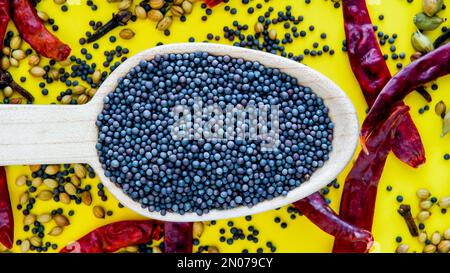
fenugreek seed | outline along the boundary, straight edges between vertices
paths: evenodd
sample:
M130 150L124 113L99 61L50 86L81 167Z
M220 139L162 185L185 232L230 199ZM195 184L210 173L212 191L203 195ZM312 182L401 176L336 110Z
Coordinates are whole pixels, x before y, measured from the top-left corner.
M128 40L134 37L135 35L135 34L131 29L127 28L124 28L126 29L122 29L119 33L119 36L123 39Z
M74 164L74 171L76 176L77 176L81 179L85 178L86 176L86 172L87 172L85 167L81 164Z
M28 64L31 66L37 66L40 62L40 57L38 55L34 54L30 56L28 60Z
M432 244L437 245L441 242L441 236L440 232L436 231L431 235L430 240Z
M427 233L423 231L423 232L420 233L418 237L418 241L423 244L426 242L427 238Z
M53 189L57 188L59 184L58 183L56 180L49 178L45 179L44 179L43 183L48 187L52 189Z
M10 60L7 56L3 56L1 60L1 68L4 70L8 70L11 65Z
M86 91L88 92L86 92L88 96L92 98L96 93L97 91L97 89L93 88L90 89Z
M36 188L37 188L42 185L43 181L42 178L38 177L37 177L33 179L32 182L32 186Z
M100 71L99 70L95 70L95 71L92 76L92 81L95 83L99 83L101 79L102 75Z
M26 55L24 51L20 49L13 50L11 55L14 59L18 60L22 60L26 58Z
M164 0L150 0L150 4L149 2L151 8L154 9L161 9L164 5L165 4Z
M432 202L428 200L423 200L425 201L421 201L419 204L419 207L423 210L429 210L433 205L433 203Z
M192 10L193 6L191 2L187 1L183 1L181 5L181 6L184 11L184 13L189 14L193 13L192 12Z
M57 69L53 68L51 69L50 69L49 73L48 73L50 77L54 80L58 80L59 78L59 73Z
M60 202L67 205L71 203L71 200L69 195L65 192L61 192L59 195Z
M9 86L8 86L4 88L3 91L4 96L8 98L12 96L14 92L12 88Z
M137 246L127 246L125 249L126 252L133 253L137 253L139 251L139 247Z
M10 59L9 57L9 60L10 66L15 67L19 67L19 61L16 59L11 57Z
M21 175L18 177L17 178L15 182L16 186L20 186L18 187L25 185L27 181L27 177L25 175Z
M417 190L416 194L419 199L424 200L425 200L429 198L431 194L430 193L427 189L421 189Z
M45 75L46 73L46 72L43 68L38 66L35 66L31 68L30 67L29 72L30 74L35 77L41 77Z
M79 85L75 86L72 90L72 94L77 95L84 94L84 93L86 89L85 87L81 85Z
M173 5L170 9L171 14L176 17L181 17L184 13L184 12L183 8L179 6Z
M29 200L29 194L28 192L24 192L24 193L20 195L19 199L19 203L22 205L26 204Z
M105 218L105 212L103 208L104 207L99 206L95 206L94 208L93 206L93 213L96 218L100 218L101 219Z
M67 58L66 60L58 62L61 66L65 67L71 65L72 62L71 62L70 58Z
M32 246L39 247L42 245L42 241L41 238L37 237L38 236L33 236L32 238L31 236L30 242Z
M23 240L21 245L20 248L22 253L25 253L29 251L31 245L29 240L28 239L24 239L26 240Z
M70 104L72 100L72 96L70 95L66 95L62 97L61 100L61 104Z
M82 105L82 104L86 104L88 102L89 98L87 95L83 94L81 94L77 99L77 104Z
M11 48L6 46L4 48L3 46L2 52L4 56L5 54L5 57L10 55L11 53Z
M438 251L438 252L443 253L448 253L450 250L450 241L448 240L444 240L440 242L437 247Z
M35 172L39 171L41 167L41 165L29 165L30 170L32 173Z
M276 40L277 36L277 33L275 29L273 29L269 31L269 35L268 33L270 39L272 40Z
M450 206L450 196L448 196L440 198L439 203L440 208L449 208Z
M217 247L213 246L208 246L208 253L220 253L219 249Z
M70 195L76 195L76 188L73 184L69 182L70 183L66 183L64 186L64 190Z
M37 14L40 19L44 22L46 22L50 19L47 13L40 11L38 11Z
M37 196L37 198L43 201L47 201L51 199L52 199L53 195L53 193L52 192L47 190L42 190L44 191L39 192Z
M162 253L161 249L158 247L153 247L152 249L152 253Z
M145 10L142 6L137 5L135 8L135 13L137 17L137 18L141 19L145 19L147 18L147 14Z
M171 26L172 22L172 17L164 17L163 19L158 22L157 27L158 30L162 31L166 30Z
M35 222L37 217L33 214L29 214L29 215L24 216L23 220L23 224L26 225L31 225Z
M203 222L194 222L193 227L193 233L195 237L200 237L202 234L204 230L204 226Z
M12 50L16 50L20 48L22 43L22 40L20 36L15 36L11 38L10 43L10 47Z
M52 219L52 215L48 213L44 213L40 215L37 218L38 221L42 223L47 223L51 221Z
M445 230L444 233L444 237L446 240L450 240L450 228L449 228Z
M161 11L155 9L148 11L148 17L151 21L158 22L163 19L164 16Z
M90 193L91 192L85 191L80 194L81 200L85 205L90 206L92 203L92 197Z
M62 227L70 225L70 223L68 219L63 215L58 214L57 216L56 214L53 218L54 221L57 226L61 226Z
M48 235L53 236L59 236L63 231L63 227L59 226L56 226L52 228L48 234Z
M432 244L428 244L430 245L426 245L423 249L423 253L435 253L436 251L436 246Z
M55 4L61 5L65 3L67 1L65 0L53 0Z
M174 0L173 3L175 5L181 6L181 4L185 1L183 0Z
M128 10L131 6L132 5L132 1L130 0L123 0L119 3L118 8L118 9L124 11L124 10Z
M417 218L418 221L422 222L428 219L431 215L432 214L428 211L422 211L418 213L416 218Z
M405 244L400 244L396 249L396 253L407 253L409 249L409 246Z
M58 173L60 169L60 166L58 165L50 165L45 168L44 172L49 175L54 175Z
M254 27L255 34L256 33L260 33L264 31L264 26L259 22L257 22Z

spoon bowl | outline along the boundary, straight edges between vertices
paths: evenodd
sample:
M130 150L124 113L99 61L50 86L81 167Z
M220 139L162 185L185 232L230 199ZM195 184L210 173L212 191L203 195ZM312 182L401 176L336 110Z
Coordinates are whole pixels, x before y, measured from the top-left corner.
M93 168L103 184L123 205L144 216L165 221L189 222L214 220L254 214L287 205L308 196L324 187L341 173L354 154L358 141L358 121L355 108L345 93L333 82L315 70L294 61L268 53L231 46L207 43L181 43L155 47L138 53L124 62L104 81L91 101L84 105L0 105L0 165L39 164L88 163ZM261 202L252 207L242 206L226 210L213 210L200 216L194 213L178 214L169 212L165 215L142 208L140 203L134 201L106 177L99 161L95 146L97 142L98 132L95 123L98 115L103 109L103 99L116 88L119 78L123 77L142 60L150 60L156 55L162 55L172 53L190 53L203 51L213 55L227 56L258 62L267 67L277 68L293 77L297 78L299 84L312 88L313 92L322 98L329 109L329 116L334 123L333 148L329 155L329 160L312 174L310 179L291 191L285 196L281 196Z

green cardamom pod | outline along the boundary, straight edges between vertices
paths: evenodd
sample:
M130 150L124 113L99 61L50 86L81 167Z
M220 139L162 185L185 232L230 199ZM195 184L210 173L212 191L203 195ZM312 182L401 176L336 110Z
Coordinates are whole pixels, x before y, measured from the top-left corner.
M420 31L417 31L413 33L411 40L412 45L416 51L422 52L423 53L427 53L433 50L434 49L433 45L431 41L427 36L423 35Z
M439 27L442 23L446 21L446 18L441 18L437 16L428 17L426 14L422 12L415 15L413 21L414 19L414 23L418 29L422 30L429 31L433 30Z
M422 8L424 13L429 16L433 16L441 10L442 10L443 6L443 0L423 0L422 4Z
M443 137L450 132L450 110L445 116L443 120L443 124L441 137Z

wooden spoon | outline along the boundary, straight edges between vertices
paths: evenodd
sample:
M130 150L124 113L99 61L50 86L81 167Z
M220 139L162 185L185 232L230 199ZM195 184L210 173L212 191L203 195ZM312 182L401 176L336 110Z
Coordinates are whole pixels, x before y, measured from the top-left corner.
M202 221L236 217L258 213L287 205L318 191L338 176L352 158L358 142L358 121L355 109L347 95L330 80L318 72L306 66L288 59L271 54L243 48L207 43L182 43L155 47L136 54L118 67L103 83L92 100L84 105L0 105L0 165L38 164L87 163L95 170L101 181L116 198L125 206L144 216L165 221ZM322 98L330 110L329 115L335 125L334 130L333 149L323 167L314 172L310 179L297 188L289 192L287 196L264 201L250 208L243 206L227 210L213 210L201 216L194 213L179 214L175 213L168 213L164 216L141 208L140 204L134 201L106 177L99 161L95 147L98 134L95 122L103 107L103 98L116 87L118 80L142 60L151 59L157 54L180 53L190 53L203 50L214 55L224 55L259 62L267 67L277 68L298 79L299 83L309 87Z

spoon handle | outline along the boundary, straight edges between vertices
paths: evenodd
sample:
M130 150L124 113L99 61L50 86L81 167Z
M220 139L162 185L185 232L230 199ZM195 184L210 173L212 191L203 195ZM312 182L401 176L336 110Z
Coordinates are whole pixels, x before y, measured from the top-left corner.
M81 106L69 105L1 105L0 110L0 166L24 164L51 164L74 163L88 163L97 158L95 147L97 139L97 129L94 122L96 118L91 109L86 105Z

